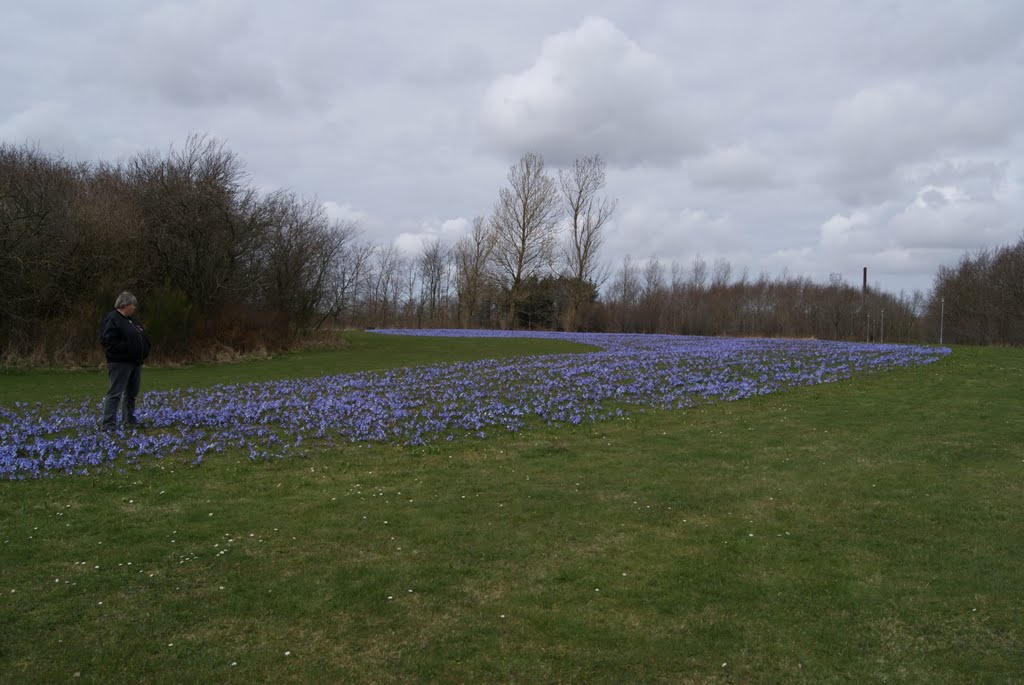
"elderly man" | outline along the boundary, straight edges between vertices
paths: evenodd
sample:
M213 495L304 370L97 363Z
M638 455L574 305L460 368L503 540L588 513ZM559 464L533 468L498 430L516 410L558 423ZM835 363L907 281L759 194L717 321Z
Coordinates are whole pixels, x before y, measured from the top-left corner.
M115 309L105 316L101 325L99 339L104 349L108 366L109 389L103 400L101 429L106 431L115 429L118 407L122 405L122 423L129 425L138 425L135 415L135 401L140 388L141 367L150 350L150 343L141 324L133 318L137 305L137 298L131 292L123 292L115 299Z

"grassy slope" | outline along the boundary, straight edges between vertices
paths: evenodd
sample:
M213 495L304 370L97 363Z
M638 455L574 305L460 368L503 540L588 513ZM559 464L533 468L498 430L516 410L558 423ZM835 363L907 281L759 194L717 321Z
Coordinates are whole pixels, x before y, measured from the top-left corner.
M413 450L351 447L305 460L255 464L233 457L213 458L201 467L167 464L120 476L0 485L0 682L218 681L481 682L1014 682L1024 670L1021 520L1024 516L1024 423L1018 408L1024 373L1024 353L1013 350L963 348L938 364L693 411L651 413L626 421Z

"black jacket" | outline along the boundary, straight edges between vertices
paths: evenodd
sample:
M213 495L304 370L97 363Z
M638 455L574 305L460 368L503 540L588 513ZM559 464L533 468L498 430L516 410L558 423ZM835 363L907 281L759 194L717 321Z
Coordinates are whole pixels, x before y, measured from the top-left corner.
M105 351L107 362L142 364L149 354L150 350L150 343L142 325L133 318L125 316L115 309L105 316L100 328L99 340Z

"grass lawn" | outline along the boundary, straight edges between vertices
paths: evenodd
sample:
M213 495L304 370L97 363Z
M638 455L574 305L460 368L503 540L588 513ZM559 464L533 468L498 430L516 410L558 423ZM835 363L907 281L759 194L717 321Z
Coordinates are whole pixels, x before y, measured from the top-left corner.
M1024 379L1022 350L959 348L936 364L688 411L650 412L621 421L413 449L351 446L292 460L253 464L241 455L212 457L201 466L165 463L125 474L0 484L0 682L525 682L624 683L1021 682L1024 672L1024 418L1019 408ZM358 335L347 352L324 353L313 363L298 359L168 371L167 383L226 382L360 368L500 354L511 341L397 338L381 341L388 354ZM57 398L48 374L0 376L0 400ZM543 349L550 341L526 340L516 353ZM159 388L159 370L151 370L144 387Z
M596 348L562 340L527 339L500 339L419 338L414 344L405 338L358 331L347 331L340 336L341 349L308 351L281 355L271 358L216 365L209 364L184 367L145 366L143 372L143 391L286 379L447 362L511 357L532 354L547 354L590 351ZM107 371L103 368L83 370L0 370L0 406L17 401L50 402L68 397L78 399L94 396L98 403L107 389Z

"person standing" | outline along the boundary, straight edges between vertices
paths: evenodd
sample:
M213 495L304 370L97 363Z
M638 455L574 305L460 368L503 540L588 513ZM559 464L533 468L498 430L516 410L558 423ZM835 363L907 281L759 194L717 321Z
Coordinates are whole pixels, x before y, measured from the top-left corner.
M99 341L104 349L108 367L109 388L103 399L101 430L113 430L116 426L118 407L122 407L122 424L137 425L138 421L135 415L135 402L141 385L141 367L150 352L150 343L143 327L133 316L137 307L137 298L131 292L122 292L116 299L114 309L105 316L100 327Z

